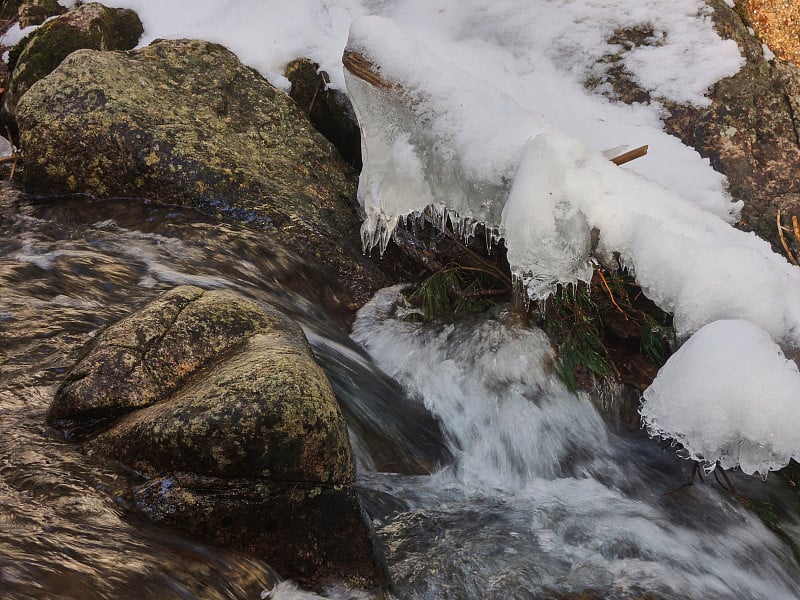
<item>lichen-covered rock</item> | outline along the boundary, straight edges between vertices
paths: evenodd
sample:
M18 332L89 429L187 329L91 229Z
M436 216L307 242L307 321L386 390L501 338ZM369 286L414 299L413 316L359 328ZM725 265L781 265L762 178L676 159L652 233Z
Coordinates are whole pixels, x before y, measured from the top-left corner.
M707 0L714 10L714 21L720 35L736 41L747 62L735 76L723 79L714 86L711 94L712 105L705 108L670 106L665 128L709 158L716 169L728 176L732 196L745 201L741 217L742 226L771 241L776 251L782 252L775 224L776 209L788 210L798 215L795 198L800 192L800 67L776 58L769 61L765 58L762 41L749 33L745 10L731 8L722 0Z
M18 11L20 28L25 28L34 25L40 25L49 17L63 14L68 11L64 6L60 5L57 0L25 0L19 7Z
M276 311L269 311L234 293L180 286L99 334L57 391L48 416L49 423L72 434L98 428L115 418L113 427L93 440L90 446L151 476L168 470L191 471L207 476L270 478L283 481L351 483L353 478L352 458L344 419L325 375L314 360L300 326Z
M127 9L112 9L97 3L90 3L78 7L46 23L20 42L14 49L9 58L12 74L9 88L5 96L5 107L12 115L19 100L33 84L50 73L72 52L79 49L114 50L125 50L135 47L144 29L136 13Z
M769 241L777 252L783 252L775 224L776 210L799 216L798 198L800 194L800 66L778 59L766 60L762 41L749 32L744 0L736 0L736 7L732 7L724 0L706 0L710 7L717 31L723 38L735 40L747 62L736 75L720 80L710 91L711 105L706 107L680 105L659 99L666 108L664 120L665 129L709 159L713 167L727 176L733 199L745 201L740 225ZM650 94L637 85L621 65L618 55L605 57L604 61L613 65L602 80L586 81L589 89L602 89L613 98L627 103L652 101ZM612 41L622 47L629 48L649 43L651 30L634 28L615 32Z
M354 110L347 96L340 90L328 87L325 73L320 71L319 65L306 58L298 58L286 65L284 73L291 83L290 96L307 115L316 128L337 148L345 160L360 171L361 165L361 147L360 132Z
M142 49L125 53L81 50L71 55L47 77L37 83L18 104L17 115L25 157L25 186L30 192L48 194L83 192L99 197L135 197L192 206L214 215L248 223L265 230L274 241L327 272L334 283L328 296L353 311L388 281L373 263L361 255L355 173L344 163L335 148L313 127L292 100L222 46L194 40L162 40Z
M325 375L313 360L302 336L273 332L253 335L192 383L183 386L166 399L124 417L89 443L90 449L113 457L150 476L173 471L189 471L203 475L231 478L243 477L281 481L342 484L352 483L354 475L346 424Z
M136 506L151 519L261 556L283 574L315 587L340 578L361 586L383 588L386 579L373 551L371 534L354 488L354 467L346 423L327 378L314 359L301 327L284 315L229 291L207 291L182 285L100 333L88 346L57 392L48 415L49 423L74 437L95 435L84 447L96 456L115 459L149 479L133 489Z
M267 557L270 565L284 576L288 574L304 586L319 589L326 583L345 582L352 586L377 592L384 588L387 576L385 563L375 552L371 533L365 525L356 490L353 486L322 486L296 483L284 485L240 480L228 481L182 473L151 480L133 489L133 500L152 521L210 538L216 543Z

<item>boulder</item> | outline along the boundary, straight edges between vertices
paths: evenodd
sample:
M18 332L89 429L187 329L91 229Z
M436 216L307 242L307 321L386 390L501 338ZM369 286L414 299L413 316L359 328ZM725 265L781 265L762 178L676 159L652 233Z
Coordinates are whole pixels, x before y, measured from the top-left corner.
M220 543L257 554L286 576L316 588L338 579L361 587L382 588L386 580L372 545L372 535L354 488L354 467L346 423L327 378L315 361L300 326L283 314L228 291L207 291L182 285L95 336L57 391L47 421L69 437L85 440L85 449L96 456L114 459L146 478L131 491L137 507L153 520Z
M77 51L26 93L16 108L21 142L26 157L25 187L36 194L86 193L98 197L130 197L194 207L221 218L245 222L266 232L276 244L287 248L324 272L323 295L334 308L352 312L390 281L361 253L359 208L356 201L357 176L290 98L220 45L191 40L163 40L132 52Z
M751 32L744 0L737 0L734 8L724 0L707 0L719 36L737 41L746 63L736 75L719 80L710 91L711 105L703 107L676 104L659 99L665 107L664 125L666 130L709 159L713 167L727 176L730 192L734 199L744 201L740 226L771 242L776 252L783 253L776 226L776 213L779 208L785 213L800 216L800 66L776 58L766 59L762 41ZM652 101L651 95L636 84L620 63L618 54L602 59L612 65L604 78L585 82L588 88L606 89L612 98L629 103ZM629 48L649 43L652 30L633 28L614 32L611 42Z
M669 114L665 120L665 129L697 149L700 154L709 158L713 166L728 177L731 193L735 199L746 201L741 216L741 226L771 242L776 252L783 253L775 222L777 210L800 216L800 94L800 66L775 58L767 61L762 41L752 34L743 1L739 1L735 10L723 0L707 0L714 10L713 16L716 28L722 37L735 40L747 62L735 76L723 79L714 86L711 93L712 105L704 108L669 106Z
M315 63L306 58L298 58L288 64L285 68L284 74L291 83L290 96L316 127L339 151L344 159L359 171L362 164L360 129L350 100L342 91L328 86L329 82L327 74Z
M58 66L67 55L76 50L86 48L101 50L125 50L135 47L144 29L136 13L127 9L112 9L97 3L90 3L78 7L50 21L19 42L10 55L8 60L13 74L5 98L5 109L13 114L18 101L34 83L46 76Z
M41 25L47 18L63 14L68 11L65 7L59 4L57 0L26 0L20 4L18 12L20 28L24 28L34 25Z

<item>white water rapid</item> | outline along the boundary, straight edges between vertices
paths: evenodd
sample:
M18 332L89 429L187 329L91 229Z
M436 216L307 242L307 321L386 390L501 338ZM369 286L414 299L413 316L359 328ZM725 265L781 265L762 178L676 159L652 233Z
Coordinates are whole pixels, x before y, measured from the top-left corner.
M700 483L665 496L684 482L687 474L671 449L663 453L656 443L641 436L610 431L587 397L571 395L550 372L551 350L545 335L539 330L508 330L502 314L481 317L454 324L418 325L393 317L400 287L383 290L360 311L351 336L369 351L375 362L440 419L456 460L430 477L363 476L385 514L378 517L379 531L389 549L391 570L403 598L559 598L590 589L603 598L624 598L644 592L665 598L745 599L788 599L800 596L800 573L789 549L717 485Z

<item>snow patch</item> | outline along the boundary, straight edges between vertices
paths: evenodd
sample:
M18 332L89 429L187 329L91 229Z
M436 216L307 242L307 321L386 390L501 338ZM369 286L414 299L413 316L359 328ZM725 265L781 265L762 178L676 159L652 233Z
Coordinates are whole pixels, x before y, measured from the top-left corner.
M786 465L791 458L800 459L800 400L800 372L794 362L786 359L782 351L763 330L746 320L720 320L705 326L675 353L660 371L653 384L645 391L641 414L651 435L674 439L682 444L690 456L712 468L718 462L724 468L739 466L747 474L759 473L763 476Z

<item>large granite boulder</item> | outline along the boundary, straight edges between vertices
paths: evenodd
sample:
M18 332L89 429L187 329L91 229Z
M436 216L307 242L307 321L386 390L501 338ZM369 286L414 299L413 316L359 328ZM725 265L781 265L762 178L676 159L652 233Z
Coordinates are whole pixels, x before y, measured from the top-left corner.
M356 200L357 176L287 95L275 87L222 46L195 40L163 40L132 52L77 51L27 92L16 107L21 143L26 155L25 184L28 191L43 194L80 192L99 197L133 197L194 207L218 217L247 222L325 273L329 292L323 295L352 312L389 281L361 251L359 210Z
M362 587L381 588L386 581L373 552L371 533L354 488L354 470L346 423L325 374L316 363L300 326L283 314L228 291L208 291L188 286L174 289L127 318L103 330L84 350L83 355L57 391L47 421L70 437L85 440L85 448L94 455L119 461L146 478L130 491L139 509L154 520L261 556L283 575L315 588L340 579Z
M34 83L47 75L57 67L67 55L78 49L125 50L135 47L144 29L136 13L127 9L112 9L97 3L88 3L80 6L46 23L20 42L11 53L9 59L12 74L8 90L4 98L6 110L13 114L18 101ZM32 12L36 8L26 3L20 9L22 25L22 9L28 7Z

